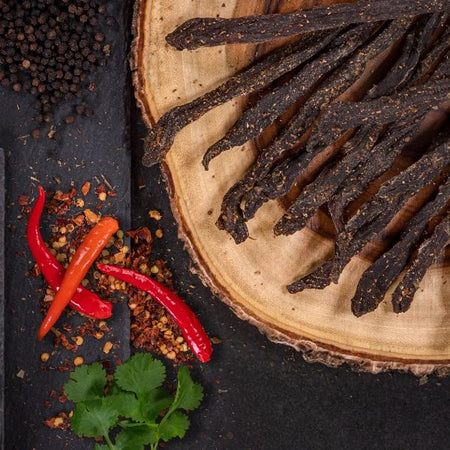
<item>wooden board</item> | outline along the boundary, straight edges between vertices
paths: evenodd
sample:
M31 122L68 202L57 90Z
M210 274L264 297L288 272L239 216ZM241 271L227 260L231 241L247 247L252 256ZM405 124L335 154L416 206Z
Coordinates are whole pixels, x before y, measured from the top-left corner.
M217 230L215 224L224 192L239 179L254 159L255 151L252 143L228 151L212 162L209 172L203 170L201 159L206 149L224 134L240 114L244 100L234 100L213 110L179 134L163 165L168 182L173 211L179 224L179 232L198 267L201 277L237 315L255 325L273 341L290 345L303 352L306 359L336 366L345 361L354 367L375 373L391 369L407 370L419 375L437 370L445 374L450 368L450 299L449 266L432 266L424 279L409 312L401 315L393 314L390 302L384 301L377 310L360 318L354 317L350 310L350 301L362 273L370 264L360 256L353 259L343 273L338 285L333 284L324 290L309 290L292 296L284 287L332 252L333 243L322 234L307 228L290 236L273 237L272 227L285 210L280 202L268 202L249 223L250 239L238 246L225 232ZM179 52L165 44L165 36L188 18L203 16L233 17L262 11L268 5L258 0L205 0L165 2L161 0L141 0L136 3L134 22L135 38L133 49L132 66L137 101L149 126L170 108L187 102L215 87L251 61L255 51L253 46L231 45ZM285 8L311 6L319 1L284 1Z

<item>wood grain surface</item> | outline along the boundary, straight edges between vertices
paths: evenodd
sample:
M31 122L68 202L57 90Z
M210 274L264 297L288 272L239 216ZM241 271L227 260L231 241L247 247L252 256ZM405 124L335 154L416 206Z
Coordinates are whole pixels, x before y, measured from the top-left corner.
M450 368L450 269L444 264L432 267L423 280L410 310L406 314L394 315L390 302L384 301L376 311L356 319L350 311L350 302L362 272L369 266L370 248L363 257L354 257L337 283L323 290L308 290L291 296L284 287L301 275L309 272L333 251L333 242L327 235L325 217L318 216L311 226L289 236L274 237L272 228L287 206L282 202L267 202L249 224L250 239L237 246L230 236L215 226L224 193L243 175L254 159L256 150L253 142L231 150L212 161L209 172L203 169L201 159L207 148L225 133L241 113L246 99L236 99L216 108L179 133L163 165L167 179L174 213L179 225L179 232L198 267L199 275L239 317L254 324L272 340L292 346L304 352L305 358L335 366L345 361L354 367L375 373L390 369L407 370L419 375L439 370L443 372ZM180 52L168 46L164 37L183 21L195 17L230 17L276 10L281 11L315 5L321 2L295 0L276 2L225 0L206 0L165 2L160 0L141 0L136 3L134 22L135 38L132 51L132 66L136 97L145 121L149 126L172 107L185 103L210 90L250 63L256 52L265 51L250 45L230 45Z

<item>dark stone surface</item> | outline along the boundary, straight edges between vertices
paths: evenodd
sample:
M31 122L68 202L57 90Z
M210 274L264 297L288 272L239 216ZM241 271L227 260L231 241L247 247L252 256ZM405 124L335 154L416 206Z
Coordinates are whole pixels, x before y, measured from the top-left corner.
M192 264L179 239L159 169L140 166L144 128L125 84L130 79L125 76L126 43L123 30L126 9L120 0L108 2L120 24L114 30L114 57L105 71L99 73L95 118L81 120L76 126L64 128L62 144L57 144L44 138L36 141L16 138L29 132L29 98L0 89L0 144L7 152L6 291L6 449L26 450L92 449L92 441L75 438L70 432L51 431L42 425L43 419L68 408L65 404L47 410L43 404L51 389L63 385L69 374L54 371L40 372L39 354L49 349L49 342L37 343L35 336L40 318L37 305L39 280L24 279L24 273L30 268L31 260L24 241L25 221L16 217L21 213L16 204L18 195L35 191L30 176L38 179L48 188L56 188L55 175L62 179L61 188L67 188L72 180L79 187L82 182L102 173L116 186L120 197L111 211L120 219L122 227L147 225L153 230L161 226L165 237L155 241L154 254L168 261L178 293L186 299L200 318L209 334L223 341L215 346L212 361L206 365L194 364L193 377L205 386L206 397L200 409L191 414L192 425L185 438L168 443L167 449L426 449L449 449L450 380L433 377L420 380L411 375L398 373L374 375L353 372L346 367L331 369L319 364L308 364L292 349L271 343L252 326L237 319L232 312L206 289L190 271ZM113 323L116 338L126 343L128 329L128 311L116 307ZM88 361L103 358L96 343L82 350ZM149 209L159 209L164 217L158 223L148 218ZM124 344L116 351L119 357L126 358L130 349ZM131 145L127 145L127 122L130 113ZM143 180L147 187L138 190L138 180ZM26 373L23 379L16 376L21 368ZM87 163L81 167L76 167L82 159ZM60 357L74 357L69 352Z
M108 4L108 14L116 18L118 23L104 31L113 44L112 55L106 68L99 70L93 79L99 87L97 92L88 96L87 103L95 108L95 118L78 117L75 125L57 125L58 140L51 140L44 136L38 139L30 138L29 133L36 125L33 121L32 98L26 94L16 94L5 88L0 89L0 147L5 148L6 162L6 233L5 338L6 367L5 372L5 448L18 450L71 448L92 449L92 442L82 440L69 433L51 430L43 426L43 420L69 408L54 401L52 408L45 408L44 403L52 389L59 390L68 378L68 373L56 370L42 371L40 358L41 352L52 352L53 333L49 334L42 342L37 342L37 331L42 318L39 308L40 295L35 291L43 286L41 280L36 278L25 278L25 274L32 266L32 259L25 240L26 218L21 216L21 209L17 204L18 196L24 194L34 200L37 192L35 186L40 183L48 190L60 189L67 192L73 182L78 191L84 181L89 180L96 186L95 177L101 180L103 174L116 189L118 194L104 210L118 218L124 230L129 227L131 206L130 190L131 180L128 118L130 97L127 69L128 28L127 3L117 0ZM127 305L114 305L114 314L110 322L115 343L119 345L114 354L123 360L129 357L129 315ZM101 351L103 344L90 337L83 346L82 354L86 362L105 358ZM67 358L72 361L76 354L58 349L51 357L48 366L59 366ZM57 114L60 119L69 112L66 104ZM82 321L78 315L67 320L75 326ZM99 202L92 192L89 199L93 208ZM23 373L23 378L16 376Z

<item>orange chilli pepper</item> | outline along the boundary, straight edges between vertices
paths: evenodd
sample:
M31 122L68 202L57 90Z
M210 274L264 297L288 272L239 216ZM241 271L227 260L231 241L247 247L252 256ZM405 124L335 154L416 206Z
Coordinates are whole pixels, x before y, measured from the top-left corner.
M116 233L119 227L117 220L111 217L105 217L98 222L90 231L81 243L73 257L66 271L59 290L58 290L40 327L38 334L38 339L41 340L48 332L58 319L76 291L79 285L94 262L115 232Z

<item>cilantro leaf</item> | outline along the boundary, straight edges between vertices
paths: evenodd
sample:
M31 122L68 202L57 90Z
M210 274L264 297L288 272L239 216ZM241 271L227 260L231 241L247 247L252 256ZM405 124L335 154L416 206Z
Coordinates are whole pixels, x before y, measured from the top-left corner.
M103 400L105 404L109 408L116 411L117 415L123 417L130 418L137 421L145 421L141 418L140 409L140 404L135 395L132 393L121 391L107 397Z
M107 436L109 429L114 427L118 421L117 411L109 406L102 398L98 400L94 400L84 403L79 403L75 409L71 421L71 425L74 432L80 436L93 437Z
M185 434L189 427L190 423L189 419L186 414L180 411L176 411L162 421L159 427L159 434L160 438L166 441L176 437L183 438Z
M124 390L136 393L138 396L144 394L148 393L162 384L165 378L165 367L160 361L155 359L148 353L139 353L130 358L127 362L117 368L115 374L116 381L119 387Z
M177 377L178 383L177 390L174 402L171 408L173 410L177 409L194 410L199 406L203 398L203 389L201 385L193 382L188 369L183 365L178 371Z
M103 444L100 444L96 443L93 448L93 450L109 450L108 446Z
M115 450L143 450L144 446L148 444L153 444L157 442L156 428L153 428L146 425L144 425L137 427L133 427L127 428L119 433L116 437L115 444Z
M173 401L173 397L171 396L169 392L163 389L155 389L145 396L145 398L141 400L141 409L147 420L155 421L161 411L166 409L170 407Z
M72 372L70 380L64 385L64 390L69 400L76 402L81 402L103 397L104 393L104 389L106 382L106 373L100 363L94 363L89 365L83 365L78 367Z

